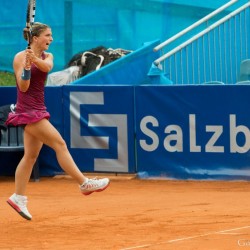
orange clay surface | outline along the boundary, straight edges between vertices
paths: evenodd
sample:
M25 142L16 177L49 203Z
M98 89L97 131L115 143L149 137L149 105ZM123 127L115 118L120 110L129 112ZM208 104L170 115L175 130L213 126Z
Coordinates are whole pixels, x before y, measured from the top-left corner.
M0 177L0 249L23 250L41 250L45 249L58 250L128 250L132 249L167 250L232 250L236 249L245 250L250 249L250 182L188 181L142 180L114 176L110 176L111 184L105 191L85 196L81 194L75 182L67 176L60 177L42 178L39 182L30 181L27 191L29 201L28 208L33 217L32 221L27 221L20 216L5 202L12 193L14 188L14 178Z

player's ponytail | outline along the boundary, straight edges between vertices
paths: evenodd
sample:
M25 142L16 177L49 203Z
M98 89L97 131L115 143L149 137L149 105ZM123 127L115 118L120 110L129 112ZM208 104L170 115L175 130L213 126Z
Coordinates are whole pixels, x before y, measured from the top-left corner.
M26 41L28 41L29 37L29 32L28 28L24 28L23 31L23 36Z

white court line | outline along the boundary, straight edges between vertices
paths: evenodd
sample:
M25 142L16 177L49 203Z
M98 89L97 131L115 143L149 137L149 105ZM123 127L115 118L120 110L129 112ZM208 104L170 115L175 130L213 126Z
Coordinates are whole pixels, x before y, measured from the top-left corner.
M127 250L138 249L148 247L160 245L169 243L173 243L178 241L182 241L192 239L199 238L210 235L217 234L224 234L243 229L250 228L250 226L245 226L243 227L235 228L219 231L212 232L199 235L187 237L181 238L176 239L163 242L161 242L153 244L149 244L137 246L131 247L120 249L121 250Z
M233 233L228 232L230 233L224 232L226 233L220 233L218 234L229 235L242 235L242 233L237 233L231 232Z

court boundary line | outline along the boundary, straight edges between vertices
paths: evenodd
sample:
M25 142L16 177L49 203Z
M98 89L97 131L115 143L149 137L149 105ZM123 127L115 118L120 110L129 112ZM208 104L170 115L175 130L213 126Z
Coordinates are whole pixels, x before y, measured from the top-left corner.
M137 249L154 246L166 244L171 243L188 240L191 239L199 238L204 237L209 235L222 234L230 233L230 232L244 229L249 228L250 228L250 226L243 226L245 227L241 227L229 229L217 231L206 233L198 235L186 237L180 238L175 239L166 241L153 244L147 244L130 247L119 249L122 250L130 250Z

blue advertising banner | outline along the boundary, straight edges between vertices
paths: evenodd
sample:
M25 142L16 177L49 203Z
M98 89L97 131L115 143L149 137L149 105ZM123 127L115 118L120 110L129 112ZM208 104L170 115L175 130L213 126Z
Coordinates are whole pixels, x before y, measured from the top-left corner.
M72 86L68 85L63 87L64 121L64 137L68 145L69 150L81 171L94 172L135 172L134 125L134 88L131 86Z
M50 121L58 130L65 140L74 159L81 171L88 172L138 173L140 177L159 177L171 179L195 179L250 180L250 112L249 108L250 85L218 85L168 86L158 85L124 86L66 85L62 87L47 87L45 93L46 106L51 115ZM51 176L64 173L56 159L55 152L51 149L44 145L39 158L41 176ZM13 174L21 156L1 154L0 159L1 164L0 175ZM16 96L15 88L1 88L1 105L15 102Z
M206 86L138 86L135 88L136 120L136 132L138 172L147 176L161 176L170 178L185 179L250 179L250 156L249 152L250 146L250 111L249 107L250 103L250 86L239 86L235 85L219 86Z

